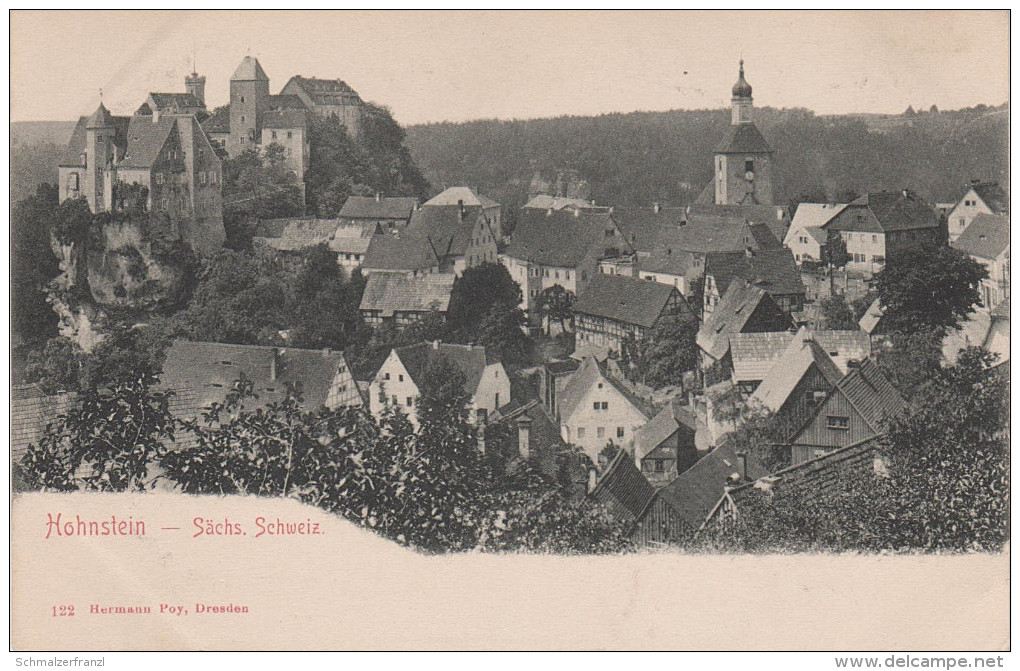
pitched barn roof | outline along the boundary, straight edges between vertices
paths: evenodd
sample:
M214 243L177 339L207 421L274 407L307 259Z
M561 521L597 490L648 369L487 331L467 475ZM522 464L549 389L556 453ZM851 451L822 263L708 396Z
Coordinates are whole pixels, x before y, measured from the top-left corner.
M621 275L608 275L597 273L577 298L574 307L574 313L593 315L643 327L650 328L664 311L670 296L677 290L671 286Z
M1008 249L1010 240L1009 231L1009 216L993 215L982 213L977 215L951 246L973 256L984 259L993 260Z
M906 404L904 400L881 371L876 363L870 359L866 359L857 367L852 369L835 385L876 433L880 433L884 428L884 423L902 411Z
M986 205L996 214L1001 214L1009 212L1009 199L1005 192L998 182L980 182L976 183L972 183L971 187Z
M481 206L465 206L462 211L458 205L425 206L413 213L409 223L402 233L402 237L430 240L438 255L445 256L449 255L460 256L465 254L472 240L472 234L479 219L485 217Z
M770 247L759 241L761 248L780 248L790 221L787 210L784 206L755 204L717 204L711 201L706 203L695 203L690 206L690 214L696 216L711 216L731 218L741 218L753 224L764 224L772 234L774 241Z
M750 398L749 403L759 403L764 407L775 412L783 406L795 388L813 365L832 387L844 376L825 351L813 339L809 339L810 335L805 329L798 332L782 355L778 358Z
M292 82L299 86L317 105L331 105L340 102L348 103L356 101L360 103L360 98L355 90L341 79L323 79L311 77L303 77L299 75L293 77L289 80L288 85Z
M870 210L878 224L878 230L884 232L928 228L936 228L940 226L940 217L932 208L911 193L896 192L867 193L852 202L824 226L833 226L839 230L858 230L859 224L852 217L863 208ZM870 230L871 219L864 225L866 230Z
M229 105L217 109L213 114L202 123L203 129L208 133L230 133L230 112Z
M698 347L717 360L725 355L729 347L729 337L733 334L742 332L750 317L762 303L777 313L782 312L773 299L760 287L740 281L731 283L729 288L706 319L698 333L697 340Z
M742 123L735 125L730 125L723 137L716 147L716 153L728 154L733 153L771 153L771 149L754 123Z
M340 218L379 219L396 219L409 220L417 204L417 199L412 197L380 197L350 196L339 213Z
M804 293L805 288L791 250L787 249L753 251L749 256L747 252L714 252L706 255L705 264L705 274L713 276L720 293L724 293L734 279L742 279L747 282L756 283L771 294L784 295Z
M213 401L222 403L241 374L253 382L258 399L250 399L245 402L246 409L258 408L286 399L287 385L300 383L302 392L302 408L317 409L325 405L335 375L342 366L346 366L342 351L316 350L175 340L168 351L160 380L160 387L176 391L186 390L195 397L189 407L206 409Z
M603 251L613 247L623 252L630 251L631 245L617 235L606 237L606 230L618 230L615 221L607 211L593 210L581 210L574 212L562 210L552 212L528 208L520 211L520 218L505 254L510 257L555 267L575 268L593 247Z
M465 379L464 391L473 396L477 390L486 366L497 362L484 346L443 343L438 342L423 342L398 348L394 350L413 381L420 387L425 383L426 374L431 364L442 358L461 372Z
M377 223L369 224L338 225L328 243L331 250L340 253L347 253L364 254L370 245L373 235L381 232Z
M791 332L739 333L730 335L730 350L732 359L734 380L747 381L764 380L767 373L788 348L790 344L806 327L802 327L801 331L796 334ZM870 340L867 334L859 330L813 330L812 334L815 340L837 366L843 375L847 370L847 362L851 360L861 361L870 355Z
M463 186L448 187L442 192L424 203L422 207L431 206L458 205L460 200L465 205L481 206L486 209L501 206L497 202L483 195L477 193L469 187Z
M190 108L200 108L204 106L193 93L174 93L152 92L149 95L150 99L154 102L158 110L165 110L176 109L180 110Z
M378 235L371 237L362 266L365 270L396 271L408 272L431 268L439 265L440 261L433 246L413 238L398 238L386 235Z
M660 232L663 226L671 224L676 225L685 215L685 208L672 208L660 207L657 213L655 207L629 207L619 206L612 209L612 215L628 242L634 247L635 251L651 253L655 248L660 236Z
M634 444L635 456L639 461L676 433L682 425L692 432L697 430L696 417L689 409L679 404L680 399L674 398L649 421L635 432Z
M282 251L296 251L324 243L328 243L332 238L338 226L337 220L329 219L305 218L292 218L276 220L260 220L254 237L267 246ZM280 235L260 235L260 233L276 233Z
M749 223L747 219L730 213L716 214L692 213L684 214L683 210L669 208L663 216L649 261L649 266L661 264L680 252L703 254L714 252L742 252L748 247L761 250L782 250L782 245L769 228L762 224Z
M372 273L368 277L360 305L360 310L379 311L384 318L392 317L395 312L426 312L433 310L444 313L448 310L454 279L453 274L430 274L419 277L412 277L402 274Z
M809 203L805 202L798 205L791 224L791 228L800 227L806 229L820 228L846 207L846 204L821 203Z
M269 95L269 110L306 110L307 108L299 96L290 94Z
M599 478L590 496L607 507L611 513L617 517L634 521L638 518L652 500L655 490L646 478L636 467L632 458L626 451L621 448Z

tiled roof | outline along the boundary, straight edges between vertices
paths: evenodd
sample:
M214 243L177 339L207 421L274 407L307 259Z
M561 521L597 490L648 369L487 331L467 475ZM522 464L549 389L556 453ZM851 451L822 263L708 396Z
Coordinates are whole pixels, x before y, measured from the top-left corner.
M251 81L254 80L269 80L257 59L251 56L245 56L232 76L231 80Z
M802 328L793 339L783 354L779 357L750 398L749 404L758 404L774 412L779 411L797 385L813 365L827 381L829 386L835 386L843 375L828 355L813 339L809 339L809 332Z
M453 274L430 274L419 277L411 277L406 275L383 273L372 273L368 277L360 305L360 310L380 311L383 318L392 317L395 311L408 312L426 312L433 310L444 313L448 310L454 279Z
M706 203L695 203L690 206L690 216L708 216L743 219L748 222L767 226L774 239L767 245L759 239L761 249L780 248L790 222L787 209L781 206L772 205L750 204L743 205L739 204L726 205L710 202Z
M113 125L113 117L101 102L99 106L96 110L87 120L86 129L97 129L108 128Z
M801 227L808 229L820 227L825 224L846 207L846 204L821 203L811 203L803 202L798 205L790 227Z
M442 357L464 375L464 391L473 396L477 390L486 366L496 362L482 345L465 345L436 342L422 342L416 344L397 348L394 350L408 373L420 389L425 382L426 374L430 365Z
M677 290L671 286L621 275L608 275L596 273L589 283L582 291L575 302L574 309L575 314L585 314L602 317L629 324L650 328L663 312L670 297Z
M788 331L782 332L750 333L736 333L729 337L734 377L737 381L748 381L763 380L775 362L786 351L790 344L798 335ZM815 340L843 373L847 371L847 362L851 360L861 361L870 355L870 340L867 334L859 330L816 330L811 332Z
M316 350L175 340L168 351L160 380L160 387L180 393L182 389L190 395L183 407L206 408L213 402L223 402L235 382L242 375L253 382L258 398L245 401L245 409L259 408L286 399L287 385L301 383L302 405L305 409L316 409L324 406L334 377L340 367L345 365L342 351ZM272 379L274 352L276 357L276 380Z
M174 109L181 110L191 108L200 108L205 106L191 93L171 93L153 92L148 95L155 104L158 110L169 110Z
M1009 320L1010 304L1010 299L1007 298L997 305L990 313L993 318L1005 319Z
M725 134L716 147L716 153L767 153L772 151L755 124L751 123L743 123L729 126Z
M374 197L352 196L347 199L338 216L344 218L373 219L396 219L409 220L417 203L417 199L410 197L383 197L378 199Z
M257 238L264 238L269 239L278 238L282 236L285 229L295 219L291 218L282 218L278 219L258 219L253 236ZM311 220L313 217L305 217L304 220Z
M305 110L307 109L300 97L296 95L288 94L269 95L269 109L274 110Z
M490 421L494 423L505 423L514 431L518 420L523 417L529 420L529 442L530 458L543 474L551 478L556 478L559 474L559 465L557 456L566 446L562 439L559 428L538 399L534 386L517 374L509 375L511 386L511 402L499 409L498 414L490 415ZM513 446L514 454L502 456L508 461L520 460L517 442Z
M664 216L663 224L659 228L648 265L649 269L669 260L680 252L703 254L714 252L743 252L748 246L762 250L777 250L783 247L767 227L760 224L754 226L741 216L733 214L706 214L691 212L685 216L682 210L670 209Z
M121 167L126 168L150 168L158 158L177 122L178 117L172 117L164 116L155 121L155 117L136 116L131 118L127 133L127 147Z
M731 282L729 288L706 319L698 333L697 340L698 347L717 360L724 356L729 347L729 337L733 334L742 332L750 317L761 304L765 303L767 309L771 309L778 314L781 310L762 288L739 281Z
M650 503L655 491L649 482L636 467L632 458L625 450L619 450L613 460L599 478L590 496L607 507L615 516L633 521L637 519Z
M898 414L906 405L903 399L874 362L868 359L852 370L837 383L837 387L876 433L881 433L884 429L884 423Z
M364 254L367 250L374 234L381 232L377 223L371 224L338 225L328 243L331 250L340 253L347 253Z
M661 273L678 276L686 276L694 263L694 253L665 246L653 251L647 259L639 262L639 269L646 272Z
M307 113L304 109L282 109L280 110L268 110L263 112L261 116L262 127L273 129L282 129L305 128L308 122Z
M398 271L408 272L431 268L439 265L440 261L432 245L413 238L398 238L386 235L378 235L371 237L362 266L365 270Z
M518 223L506 251L508 257L556 267L575 268L593 247L601 254L612 247L626 253L633 248L618 235L607 237L606 230L618 230L615 221L607 211L592 210L564 211L546 211L528 208L521 210Z
M940 217L932 208L912 194L905 195L901 192L882 192L865 194L852 202L825 226L834 226L839 230L857 230L856 222L851 217L862 208L868 208L877 220L880 231L885 232L924 228L936 228L940 226Z
M499 203L483 195L477 193L468 187L460 186L456 187L449 187L439 194L424 203L423 207L428 206L457 205L462 201L464 205L471 205L480 206L486 209L494 207L499 207Z
M679 404L679 398L674 398L647 423L635 432L634 444L635 456L638 460L642 459L672 436L683 426L693 432L697 430L696 417L689 409Z
M207 119L202 124L203 129L208 133L229 133L230 129L230 114L229 106L225 106L218 109Z
M1008 249L1010 240L1009 231L1009 216L993 215L982 213L977 215L951 246L973 256L984 259L993 260Z
M60 166L77 167L81 166L81 155L85 150L86 135L88 118L83 116L79 118L71 137L60 161ZM114 142L120 156L122 156L127 145L127 131L130 123L134 117L117 117L112 117L112 123L115 130Z
M858 322L861 330L869 335L876 335L882 333L881 326L881 322L886 309L880 305L880 301L877 297L867 309Z
M660 207L657 213L654 207L625 207L621 206L612 208L613 217L627 241L634 247L635 251L651 253L655 248L660 236L660 232L664 225L677 225L680 220L685 217L685 208L672 208Z
M480 206L464 206L463 212L458 205L423 207L414 212L409 223L402 233L401 237L429 240L439 256L446 257L447 255L460 256L465 255L472 239L472 234L479 220L485 216Z
M972 184L971 187L986 205L996 214L1000 214L1007 213L1009 209L1009 200L1007 195L998 182L982 182Z
M705 274L714 278L720 294L724 293L734 279L739 278L762 287L771 294L780 295L801 294L806 292L791 249L787 249L753 251L750 256L745 252L714 252L706 255L705 264Z
M537 194L530 199L523 207L527 208L560 210L568 207L579 208L588 208L593 207L589 202L583 199L553 196L544 194Z
M664 502L668 505L686 522L694 529L700 528L722 496L726 487L738 480L740 467L735 448L731 442L727 441L707 454L666 486L659 490L659 494ZM747 453L747 477L752 480L759 478L767 474L766 470L759 464L752 453Z
M338 221L331 219L300 218L260 221L254 237L259 238L266 246L283 251L296 251L324 243L328 243L332 238L338 226ZM263 232L272 233L279 231L279 236L259 235ZM278 222L285 222L283 228L279 228Z
M360 98L354 89L345 82L339 79L308 78L294 75L288 83L288 87L292 81L298 86L318 105L333 105L341 103L348 104L360 104Z
M38 444L48 425L56 422L59 415L69 411L77 398L77 394L66 392L50 395L45 394L35 383L27 385L15 385L11 387L11 422L10 449L12 462L19 462L32 444Z

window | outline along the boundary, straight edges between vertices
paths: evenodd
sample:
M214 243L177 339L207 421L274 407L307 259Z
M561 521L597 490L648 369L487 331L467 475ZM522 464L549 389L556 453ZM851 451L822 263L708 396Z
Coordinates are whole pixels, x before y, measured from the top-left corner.
M654 460L654 469L656 473L664 473L664 460Z
M242 115L240 119L240 120L242 124L245 123L245 116Z
M394 395L390 398L392 399L392 403L394 406L398 405L398 400L396 395Z
M884 265L885 263L885 257L882 255L877 255L872 257L874 263L878 265Z
M413 398L409 396L407 397L406 398L406 406L408 407L412 407L413 403Z
M500 406L500 396L498 392L496 392L494 396L494 406L498 409Z
M384 375L384 380L390 380L391 378L391 376L389 372L386 372Z
M616 436L621 439L624 438L625 428L626 427L617 427L616 430Z
M801 244L807 244L808 240L806 236L799 236L797 241Z
M745 160L745 172L753 172L754 170L754 161L752 160Z
M558 270L554 272L555 279L559 279L560 278L559 275L560 275Z
M242 136L239 140L240 145L244 145L245 143L245 138L243 137Z
M603 401L602 403L601 401L601 409L604 410L608 410L608 403L607 401Z
M605 428L603 427L597 427L597 437L601 439L605 437Z
M242 94L242 96L240 96L240 102L243 103L245 102L245 98ZM243 121L243 116L242 119Z
M68 175L67 182L67 186L68 190L75 191L79 190L79 175L76 173L72 173Z
M878 239L877 240L877 235L872 235L872 241L873 243L877 243Z
M593 409L597 411L598 410L600 409L600 402L596 401L593 404Z
M288 131L287 134L287 139L289 140L293 138L293 133L292 131Z
M570 279L570 271L568 270L566 271L565 272L565 279L568 280Z
M216 184L218 179L218 173L215 171L210 171L209 174L209 179L211 184Z
M849 429L849 417L845 416L839 416L827 415L827 428L832 429L845 430Z
M278 139L277 138L277 133L276 131L272 131L271 134L271 138L274 140Z
M404 380L404 376L401 374L399 374L398 377L398 381L403 382Z
M207 178L208 180L207 173L205 172L201 172L199 173L200 179L200 183L204 185L207 183Z

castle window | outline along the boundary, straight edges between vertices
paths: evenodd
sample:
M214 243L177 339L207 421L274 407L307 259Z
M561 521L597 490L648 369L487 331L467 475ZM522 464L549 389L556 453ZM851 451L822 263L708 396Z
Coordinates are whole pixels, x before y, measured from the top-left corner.
M245 97L242 95L240 98L240 102L243 103L245 102ZM243 118L242 116L242 120L243 122Z
M241 121L241 123L245 123L245 116L242 115L240 119Z
M79 190L79 175L76 173L72 173L68 175L67 182L67 187L69 191L75 191Z
M276 131L272 131L271 134L271 138L274 140L278 139L277 138L277 133Z
M753 172L754 170L754 161L752 160L745 160L745 172Z
M293 133L292 131L288 131L287 134L287 139L289 140L293 138Z

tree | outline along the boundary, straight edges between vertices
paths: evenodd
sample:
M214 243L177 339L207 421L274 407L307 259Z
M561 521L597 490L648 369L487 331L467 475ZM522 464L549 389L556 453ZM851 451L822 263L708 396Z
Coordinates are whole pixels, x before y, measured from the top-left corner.
M955 329L981 302L979 288L981 281L988 276L987 269L964 252L945 246L928 245L909 250L875 275L875 285L890 330L908 333L931 328L940 330L943 336L948 329Z
M452 337L461 342L469 342L475 340L481 323L489 312L498 306L511 310L519 309L523 296L520 286L512 279L504 265L497 263L486 263L466 269L455 282L451 295L447 318Z
M11 320L12 334L29 344L37 344L56 335L57 317L46 301L45 287L59 272L58 262L51 249L50 230L55 221L58 204L57 188L48 184L39 184L34 195L28 197L15 204L11 216Z
M255 223L258 219L268 219L300 215L304 212L301 189L296 176L286 165L286 149L277 143L270 143L263 154L254 149L248 149L238 155L223 162L224 225L227 235L228 247L234 249L246 249L250 247Z
M117 383L106 389L89 389L80 393L73 408L50 425L38 445L31 445L21 463L29 483L44 490L68 491L79 490L122 491L142 491L151 487L150 468L159 461L174 438L174 420L169 410L170 392L153 390L154 378L144 373L134 379Z
M916 389L936 375L941 368L943 332L939 329L930 327L914 333L895 332L891 334L888 346L877 349L875 355L876 361L888 379L904 397L910 398Z
M819 303L825 323L826 329L839 330L857 330L859 327L853 311L841 295L832 295L822 299Z
M110 329L106 338L88 353L70 339L60 336L50 339L42 349L33 351L29 354L24 381L38 384L46 393L56 393L62 391L84 391L107 387L131 381L139 376L153 377L159 372L162 363L163 347L146 340L143 331L114 324Z
M847 251L846 241L844 240L839 231L834 228L825 229L827 236L825 245L822 250L823 260L828 267L830 290L830 297L836 297L834 279L836 269L844 268L850 262L851 258Z
M698 324L692 319L669 316L658 319L645 341L636 349L638 356L632 365L637 378L641 382L654 388L669 386L683 386L684 374L696 368L698 361L698 351L696 343Z
M574 319L573 306L576 300L574 293L557 284L542 291L538 298L538 309L547 324L547 335L552 322L557 322L564 331L568 322L572 324Z
M501 361L505 363L525 363L529 358L533 344L524 331L526 320L521 310L517 307L509 308L504 305L497 304L492 307L478 326L477 341Z

